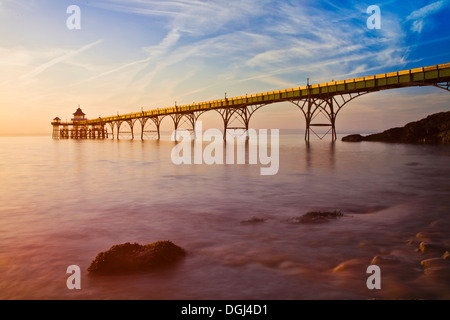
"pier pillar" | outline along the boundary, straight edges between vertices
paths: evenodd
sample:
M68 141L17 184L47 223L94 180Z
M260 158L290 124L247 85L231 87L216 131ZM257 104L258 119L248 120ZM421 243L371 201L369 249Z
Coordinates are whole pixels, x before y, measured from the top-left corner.
M112 138L114 141L114 131L115 123L113 122L108 122L108 123L111 128L111 132Z
M117 128L117 140L121 139L120 138L120 129L122 125L124 122L127 123L130 129L130 131L122 131L122 133L126 133L131 134L131 139L134 139L134 130L133 132L134 122L138 119L133 119L131 120L119 120L115 121Z
M162 116L144 117L139 119L141 124L141 140L144 140L144 135L147 133L156 133L157 137L157 140L160 140L160 125L162 120L165 116L166 115ZM146 129L146 125L154 126L153 127L152 129L151 127Z
M224 125L224 129L223 138L226 142L227 130L230 129L243 129L246 135L247 140L249 139L248 132L250 119L255 112L266 104L259 104L257 105L246 105L238 107L228 107L221 109L216 110L221 116L223 120Z
M53 125L53 129L52 136L53 139L60 139L60 126L58 125Z
M328 134L331 132L332 139L334 142L337 138L336 123L336 119L339 112L343 107L346 104L357 97L365 94L369 92L356 92L358 93L353 93L337 95L324 95L320 97L310 97L296 101L289 101L297 106L303 112L305 119L305 141L309 141L311 137L311 132L317 136L321 140ZM329 127L329 130L324 134L320 135L313 130L313 127ZM313 122L320 114L325 120L325 122Z
M200 115L207 111L195 111L193 112L182 113L176 114L172 114L170 115L174 122L175 138L176 140L176 130L182 125L187 125L186 131L187 130L193 132L194 136L194 140L196 138L196 134L195 129L196 123Z
M122 121L116 121L117 133L117 140L120 140L120 127L122 123Z

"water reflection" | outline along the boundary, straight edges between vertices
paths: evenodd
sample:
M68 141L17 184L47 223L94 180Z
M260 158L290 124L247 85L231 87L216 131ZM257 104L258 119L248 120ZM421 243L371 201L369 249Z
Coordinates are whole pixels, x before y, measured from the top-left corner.
M317 141L311 142L305 141L305 161L307 169L315 168L319 166L323 168L327 168L332 171L335 169L336 161L336 141Z

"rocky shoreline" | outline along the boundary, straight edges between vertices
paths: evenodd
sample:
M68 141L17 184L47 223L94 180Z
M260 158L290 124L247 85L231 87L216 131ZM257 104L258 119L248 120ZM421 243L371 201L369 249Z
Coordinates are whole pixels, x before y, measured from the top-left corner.
M410 299L449 299L448 285L450 278L450 242L446 232L449 226L448 219L431 219L428 223L415 228L400 238L398 243L393 243L392 247L383 246L376 240L376 245L372 248L370 242L363 241L355 244L358 248L359 254L347 255L338 255L336 260L314 273L328 278L340 290L340 283L368 277L366 270L370 264L380 267L382 274L382 290L369 292L373 299L381 298ZM126 243L112 246L109 250L99 253L88 268L88 272L99 275L123 275L155 271L174 266L186 256L186 250L169 241L159 241L146 245L140 245L136 243ZM333 223L341 218L353 216L345 215L339 210L327 210L323 211L310 211L302 215L279 221L297 225L308 225L312 224L320 225L325 222ZM272 259L256 257L255 261L271 268L279 268L280 272L296 272L295 263L281 259L273 263ZM240 221L241 224L260 225L271 219L254 216L248 219ZM338 248L339 242L332 244L324 243L323 247L326 251L329 246ZM239 253L233 253L233 259L242 260ZM308 263L302 264L303 271ZM307 249L299 243L299 248Z
M342 138L342 141L347 142L359 142L363 141L386 142L397 143L426 144L450 144L450 111L448 112L443 112L430 115L427 117L418 121L409 123L403 127L393 128L380 133L363 136L359 134L353 134Z

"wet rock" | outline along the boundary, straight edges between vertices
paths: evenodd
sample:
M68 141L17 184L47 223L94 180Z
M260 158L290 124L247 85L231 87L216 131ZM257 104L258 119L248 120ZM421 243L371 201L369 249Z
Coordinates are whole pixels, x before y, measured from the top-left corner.
M437 278L440 280L444 280L446 281L450 280L450 261L440 257L438 258L434 258L423 260L422 259L421 264L424 268L424 273L425 275Z
M145 245L141 245L137 243L126 243L112 246L108 251L99 253L89 266L88 271L97 274L128 274L144 272L172 265L182 258L186 253L184 249L174 244L170 241L159 241L154 243Z
M442 254L447 250L440 245L435 243L427 242L421 242L419 245L419 250L423 253L435 253Z
M367 261L362 260L364 259L355 258L343 262L341 263L331 270L333 273L348 272L359 272L357 273L365 272L365 268L367 268L367 264L366 266Z
M416 234L416 238L422 241L429 241L427 242L431 241L431 235L429 233L425 232L419 232Z
M399 262L399 261L396 257L390 256L379 256L377 255L372 259L370 264L373 265L391 265L398 264Z
M296 217L288 219L288 222L293 224L306 223L319 223L328 222L328 221L342 217L343 215L341 212L336 210L336 211L325 212L319 211L312 211L307 213L300 217Z
M349 135L342 138L342 141L347 142L359 142L364 141L364 137L362 135L358 134L351 134L353 135Z
M409 123L403 127L390 129L383 132L366 136L351 135L343 138L342 141L375 141L401 143L419 143L442 144L450 144L450 111L448 112L443 112L430 115L427 117L418 121Z
M449 251L447 251L443 254L442 258L446 260L450 260L450 255Z
M263 218L253 217L252 218L245 220L244 220L239 223L243 224L247 224L258 223L264 222L268 219Z
M435 267L444 268L450 268L450 261L444 259L440 257L435 257L437 258L432 258L424 260L421 261L421 265L424 267L428 267L426 268L432 267L437 268Z

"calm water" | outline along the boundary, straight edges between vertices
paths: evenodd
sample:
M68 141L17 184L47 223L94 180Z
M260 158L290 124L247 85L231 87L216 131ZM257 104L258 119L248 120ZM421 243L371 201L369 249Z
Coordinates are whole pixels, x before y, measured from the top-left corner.
M260 176L260 165L173 165L169 156L174 143L167 139L159 141L56 141L48 137L0 137L0 299L338 299L401 298L450 299L450 282L425 273L419 261L429 257L416 250L423 237L450 247L450 147L398 145L394 144L315 141L306 146L302 136L293 134L280 136L280 169L276 176ZM150 243L159 240L170 240L188 251L186 258L175 267L165 271L131 276L92 276L85 271L97 253L109 249L112 245L127 242ZM322 224L293 224L288 221L314 209L343 211L344 217ZM381 290L371 291L366 288L366 269L376 255L390 262L381 266ZM81 290L68 290L66 268L74 263L82 269ZM263 223L241 224L252 217L265 218Z

